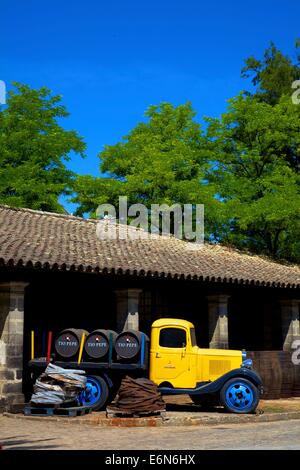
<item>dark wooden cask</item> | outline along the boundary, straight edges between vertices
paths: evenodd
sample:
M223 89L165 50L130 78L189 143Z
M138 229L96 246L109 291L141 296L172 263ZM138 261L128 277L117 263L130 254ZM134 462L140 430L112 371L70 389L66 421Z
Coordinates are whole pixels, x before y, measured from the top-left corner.
M89 333L85 330L81 329L77 329L69 328L71 329L66 329L59 333L55 340L55 350L57 354L60 358L67 359L74 359L77 354L78 354L80 346L81 339L83 334L88 335Z
M145 334L139 331L135 330L128 330L124 331L117 336L115 343L115 350L118 358L126 360L135 360L138 358L141 351L143 337L148 339Z
M87 336L85 343L85 352L87 357L92 360L92 359L96 360L100 359L107 358L109 351L109 346L113 347L116 339L118 335L115 331L112 330L96 329Z

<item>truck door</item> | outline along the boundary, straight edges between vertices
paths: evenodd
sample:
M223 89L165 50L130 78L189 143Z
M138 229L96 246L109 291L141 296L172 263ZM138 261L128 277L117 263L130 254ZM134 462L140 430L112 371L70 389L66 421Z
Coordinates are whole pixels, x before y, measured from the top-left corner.
M167 326L160 329L158 340L158 344L156 344L155 350L151 350L151 379L158 384L165 382L170 382L173 386L178 388L190 386L190 355L189 350L191 345L187 344L189 340L187 332L184 328Z

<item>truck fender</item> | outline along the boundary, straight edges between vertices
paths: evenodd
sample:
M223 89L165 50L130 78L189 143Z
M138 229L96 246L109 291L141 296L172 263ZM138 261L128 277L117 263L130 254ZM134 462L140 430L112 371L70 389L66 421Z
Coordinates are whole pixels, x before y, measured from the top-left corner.
M233 378L238 377L244 378L252 382L260 391L262 394L262 380L260 376L256 371L243 367L234 369L223 375L214 381L208 384L202 389L202 394L205 388L207 393L215 393L221 390L224 384L229 380Z

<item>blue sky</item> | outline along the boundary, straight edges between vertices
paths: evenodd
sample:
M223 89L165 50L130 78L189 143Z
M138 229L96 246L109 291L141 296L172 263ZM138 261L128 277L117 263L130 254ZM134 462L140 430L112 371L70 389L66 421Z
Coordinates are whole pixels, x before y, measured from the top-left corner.
M67 166L81 174L99 175L99 161L97 155L104 145L115 143L142 119L145 109L151 104L167 101L178 104L191 100L200 121L203 115L217 116L225 110L226 100L249 85L239 77L243 59L251 55L260 56L271 40L286 53L294 55L294 41L299 35L300 4L298 0L288 0L281 2L262 0L242 1L160 0L145 1L127 0L94 1L65 0L46 2L35 0L0 0L1 45L0 50L0 79L8 83L15 80L37 87L46 85L56 93L63 95L63 101L71 115L64 123L65 128L75 129L83 136L88 146L86 160L75 157Z

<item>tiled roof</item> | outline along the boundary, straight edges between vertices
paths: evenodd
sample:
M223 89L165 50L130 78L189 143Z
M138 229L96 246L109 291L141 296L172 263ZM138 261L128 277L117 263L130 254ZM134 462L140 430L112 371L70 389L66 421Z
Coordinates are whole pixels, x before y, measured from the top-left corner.
M246 284L271 285L281 287L300 288L300 266L277 263L262 257L245 253L219 245L204 244L202 248L192 251L191 244L172 237L158 236L140 240L100 240L96 234L97 223L108 224L110 222L101 222L70 216L24 209L18 209L0 205L0 265L95 272L108 272L125 273L146 276L164 276Z

